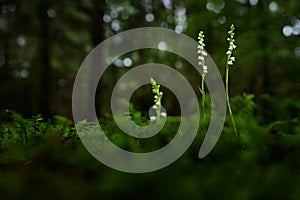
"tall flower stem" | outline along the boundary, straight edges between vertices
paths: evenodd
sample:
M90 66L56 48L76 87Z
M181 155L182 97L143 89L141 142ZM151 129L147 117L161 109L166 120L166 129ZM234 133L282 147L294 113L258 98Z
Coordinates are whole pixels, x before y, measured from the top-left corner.
M204 120L206 118L205 105L206 100L205 87L205 77L208 72L208 68L205 64L205 58L207 55L206 51L204 49L205 45L204 40L205 35L204 37L203 31L201 31L199 32L198 41L198 52L197 50L198 56L198 63L201 68L202 66L202 75L201 86L199 89L202 96L202 114Z
M228 109L232 123L235 134L235 136L238 136L238 132L237 131L235 122L232 111L230 102L228 84L229 86L229 67L227 63L226 68L226 84L225 82L226 87L225 85L226 98Z
M236 136L238 136L238 133L236 127L235 121L233 116L230 102L229 91L229 70L230 66L232 66L235 60L235 58L236 57L232 56L233 50L237 47L234 43L235 41L234 37L235 33L234 32L235 28L234 25L231 25L230 30L228 33L229 34L229 38L227 39L229 43L229 47L227 53L226 51L227 56L226 69L226 75L225 86L226 98L228 109L232 123L234 131Z
M205 108L206 97L205 90L205 75L202 75L201 87L200 91L202 96L202 105L203 119L204 119L206 118L206 114L204 113L206 113Z

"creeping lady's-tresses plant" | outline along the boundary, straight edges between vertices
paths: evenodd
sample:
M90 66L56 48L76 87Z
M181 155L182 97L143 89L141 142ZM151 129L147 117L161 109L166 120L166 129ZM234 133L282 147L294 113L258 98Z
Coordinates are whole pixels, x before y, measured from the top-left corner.
M228 33L230 37L226 38L229 43L229 47L226 53L227 57L226 66L226 78L225 83L226 101L228 108L229 113L233 126L234 131L236 136L238 135L230 103L229 92L229 72L230 66L232 66L233 65L235 61L235 57L233 55L233 51L238 47L235 45L234 32L235 28L233 24L232 24ZM197 52L198 56L198 64L202 69L202 78L201 85L199 89L201 93L202 97L202 108L203 118L205 118L205 101L206 97L205 88L205 76L206 76L208 72L208 68L205 62L205 58L207 54L204 48L205 46L204 39L204 35L203 31L199 31Z
M161 116L164 117L166 117L166 113L165 112L161 112L161 102L163 94L164 93L160 91L160 85L156 83L156 81L152 78L150 78L150 80L152 87L152 91L154 95L154 101L155 105L152 107L155 111L156 109L156 116L150 116L151 121L157 120L158 121L159 121Z
M232 24L229 31L228 30L229 37L227 38L228 44L229 42L229 47L226 53L227 57L226 68L226 81L225 86L226 98L228 109L233 126L236 137L238 135L236 127L234 118L232 112L229 95L229 72L230 66L232 66L233 65L235 61L235 57L232 55L234 50L237 46L235 45L235 41L234 37L235 33L234 32L235 28L233 24Z
M205 63L205 58L207 55L207 54L204 48L205 47L204 38L205 37L203 31L201 31L199 32L198 41L198 52L197 50L198 56L198 63L201 68L202 66L202 77L201 86L199 89L202 96L202 108L203 118L205 118L205 101L206 97L205 90L205 77L208 72L208 68L206 64Z

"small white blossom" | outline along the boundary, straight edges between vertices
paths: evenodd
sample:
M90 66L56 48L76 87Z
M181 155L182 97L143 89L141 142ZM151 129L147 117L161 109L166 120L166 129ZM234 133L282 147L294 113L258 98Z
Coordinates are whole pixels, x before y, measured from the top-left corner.
M228 54L227 63L229 65L233 65L234 61L235 63L235 58L236 57L232 56L233 50L237 48L237 46L233 43L235 42L234 35L235 35L234 32L235 29L233 25L230 27L230 31L228 32L229 36L227 39L228 43L229 41L229 46L227 51L226 54L227 56Z
M205 58L208 54L207 53L204 49L205 46L204 41L204 37L205 37L202 30L201 32L200 30L198 38L198 52L197 50L198 56L198 62L199 66L201 66L203 70L203 73L206 74L207 74L208 70L207 71L207 66L205 64Z
M206 74L208 73L208 68L205 64L203 67L203 73Z
M167 117L167 114L164 112L163 113L162 111L161 116L165 118Z
M157 105L155 105L153 106L151 107L156 110L157 109Z
M154 116L150 116L150 120L152 121L156 120L156 117Z

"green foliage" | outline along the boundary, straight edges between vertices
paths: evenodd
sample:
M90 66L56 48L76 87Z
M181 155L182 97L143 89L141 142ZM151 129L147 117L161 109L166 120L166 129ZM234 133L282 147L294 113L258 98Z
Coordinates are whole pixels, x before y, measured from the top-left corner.
M258 106L256 104L254 100L255 100L255 95L253 94L242 93L244 94L236 96L233 98L232 99L232 104L235 109L237 112L236 114L240 116L241 117L245 118L249 116L254 117L254 115Z
M262 96L262 100L264 105L268 110L273 112L268 112L264 113L266 120L265 118L266 123L269 123L273 121L280 120L286 120L296 118L300 116L300 99L296 98L290 96L282 98L279 99L275 98L269 94L263 94Z
M129 102L129 107L128 120L133 120L135 123L136 124L140 126L143 126L148 123L149 119L146 117L142 115L144 114L140 111L136 110L133 103ZM125 104L126 106L128 102L127 101L123 102L121 99L120 103L126 103Z
M59 115L54 116L54 123L51 122L51 120L45 121L41 114L36 115L29 119L25 119L22 115L17 113L13 111L6 111L10 116L10 121L8 122L1 123L0 130L0 150L5 150L12 151L16 147L28 148L29 147L38 145L42 138L50 132L54 132L61 137L62 143L70 137L74 137L75 131L71 121L66 118L62 116L57 116Z
M8 120L1 123L1 142L0 165L1 171L0 188L4 189L1 197L28 198L37 198L42 197L46 194L39 192L40 184L44 189L56 191L51 194L53 198L69 198L93 191L95 197L110 199L114 197L118 199L125 195L134 197L138 194L145 195L145 190L139 188L144 184L147 190L150 185L154 191L161 191L161 184L165 185L163 191L149 194L152 198L180 198L188 195L189 198L199 198L199 194L204 198L222 198L237 199L268 198L275 197L272 191L277 190L276 196L288 197L292 196L299 197L298 189L300 159L300 125L298 120L286 121L279 121L269 127L263 126L258 123L254 113L257 108L253 100L255 95L249 94L243 94L232 99L232 106L237 111L235 117L239 130L239 140L231 136L233 132L231 126L226 126L220 140L210 154L200 161L197 157L197 153L202 140L205 135L199 132L193 145L179 160L162 170L152 173L136 175L121 173L102 165L88 153L76 135L71 121L62 116L55 116L51 121L45 121L40 115L27 119L18 114L13 114ZM149 139L138 139L126 136L112 120L100 120L100 124L109 140L124 149L135 152L147 152L156 150L169 143L174 136L180 123L180 117L168 117L165 126L160 134ZM83 137L93 136L99 124L83 121L79 123L84 133ZM32 125L39 127L34 134L35 128L25 127L27 132L27 140L26 147L20 140L20 133L26 132L20 127ZM103 136L103 140L94 142L99 146L108 139ZM37 134L39 142L34 144ZM261 187L256 187L258 179ZM28 192L20 194L24 189ZM177 179L180 171L180 181ZM180 188L176 192L173 188ZM34 180L39 180L38 185ZM239 187L239 193L235 189ZM223 185L225 179L227 184ZM113 192L119 190L118 194Z

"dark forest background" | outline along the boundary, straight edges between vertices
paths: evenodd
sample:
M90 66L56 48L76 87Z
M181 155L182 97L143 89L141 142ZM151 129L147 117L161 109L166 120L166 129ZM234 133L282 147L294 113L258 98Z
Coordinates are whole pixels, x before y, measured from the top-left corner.
M214 60L223 74L226 61L225 53L227 48L226 36L230 25L236 24L236 42L238 47L235 53L237 61L231 69L230 86L231 97L245 92L255 94L255 100L259 107L257 111L265 122L299 115L300 105L299 99L300 79L300 2L296 0L230 0L128 0L124 1L116 0L79 0L75 1L59 0L0 0L0 110L11 109L21 113L27 117L41 113L45 116L60 114L68 117L72 117L71 100L73 83L80 65L89 52L102 41L119 32L139 27L162 27L172 29L184 33L196 40L200 30L205 30L206 39L206 49ZM106 111L109 101L103 100L109 98L113 87L119 75L132 67L143 63L152 62L163 63L182 71L187 76L193 76L177 56L152 50L145 52L132 52L116 60L101 80L101 86L97 94L98 112L102 113ZM143 97L143 91L139 101L152 101L152 96ZM167 107L172 114L172 100ZM196 78L192 84L197 85L201 81ZM128 61L133 62L128 67Z

